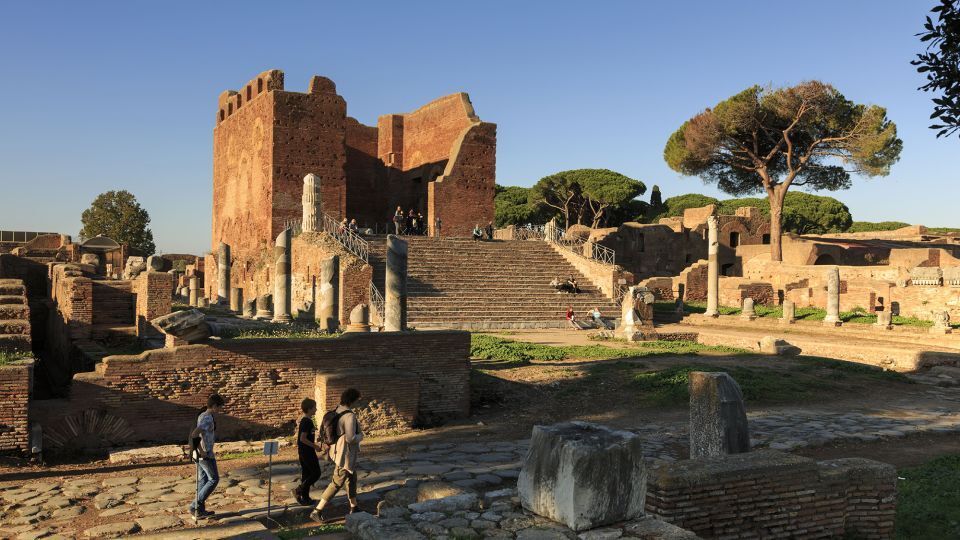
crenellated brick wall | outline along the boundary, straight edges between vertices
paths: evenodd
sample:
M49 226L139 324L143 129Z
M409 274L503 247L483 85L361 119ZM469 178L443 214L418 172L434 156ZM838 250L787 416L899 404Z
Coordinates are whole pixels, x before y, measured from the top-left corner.
M95 372L76 374L67 400L41 402L35 417L53 434L64 434L63 418L91 411L99 417L95 427L114 426L110 432L78 437L58 437L58 444L100 444L107 446L141 441L182 442L210 392L219 392L228 400L218 430L222 438L287 433L296 419L302 398L315 396L316 375L347 369L392 369L411 373L420 383L409 391L419 391L417 414L432 418L462 417L469 413L469 334L465 332L439 331L431 332L347 334L337 338L305 340L270 339L264 340L215 340L208 343L147 351L137 356L109 356L102 361ZM404 395L404 386L391 389L395 401ZM358 375L357 386L364 385L362 375Z
M11 452L28 453L30 449L29 443L30 429L29 400L32 390L33 370L34 364L33 360L23 360L8 365L0 366L0 452Z
M892 538L896 501L896 469L891 465L860 458L851 458L817 462L808 458L770 450L763 450L721 457L680 461L659 466L649 473L646 510L677 526L694 531L702 538L816 538L849 537L868 539Z

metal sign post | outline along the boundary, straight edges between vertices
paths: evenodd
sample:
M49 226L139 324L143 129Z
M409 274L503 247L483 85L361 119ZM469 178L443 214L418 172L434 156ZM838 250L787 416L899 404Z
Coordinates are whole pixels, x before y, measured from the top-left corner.
M268 493L267 516L270 519L272 488L272 457L278 453L279 449L278 441L265 441L264 444L263 453L268 456Z

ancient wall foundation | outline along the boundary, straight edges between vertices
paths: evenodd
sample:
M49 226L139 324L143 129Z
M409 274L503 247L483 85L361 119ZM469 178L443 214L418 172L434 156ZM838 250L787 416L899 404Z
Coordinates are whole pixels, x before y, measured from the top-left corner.
M12 452L25 454L29 452L30 420L29 415L33 376L34 360L23 360L8 365L0 366L0 452Z

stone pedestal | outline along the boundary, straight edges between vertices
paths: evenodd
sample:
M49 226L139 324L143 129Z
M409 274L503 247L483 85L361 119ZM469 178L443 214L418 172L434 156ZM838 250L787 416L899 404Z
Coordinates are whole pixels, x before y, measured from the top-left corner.
M243 293L242 288L236 287L230 288L230 311L236 313L240 313L242 309L243 305Z
M839 269L836 265L828 269L826 275L827 288L826 295L826 315L823 321L823 325L827 326L836 327L841 326L842 322L840 318L840 284Z
M782 315L778 322L781 324L794 324L796 320L796 311L795 302L788 300L784 300L782 308Z
M350 314L350 322L347 328L346 332L370 332L371 330L369 319L369 309L367 304L359 304L354 307Z
M321 206L320 180L316 175L311 173L306 175L303 180L302 207L302 215L301 230L304 232L317 232L321 230L322 221Z
M523 507L537 514L562 523L575 531L582 531L643 516L646 493L646 472L640 437L633 433L584 422L570 422L551 426L535 426L527 455L519 475L517 487Z
M719 251L718 232L718 225L716 216L710 216L707 218L708 232L708 268L707 291L707 307L704 315L710 317L719 317L719 266L718 255Z
M250 319L254 318L256 314L256 299L245 300L242 304L243 308L242 317Z
M873 327L882 330L890 330L893 328L892 321L892 312L884 310L876 312L877 320Z
M273 317L273 295L268 293L257 297L256 302L256 309L255 318L263 320L270 319Z
M690 418L689 434L691 459L747 452L750 448L749 431L742 393L736 381L726 372L689 372Z
M230 265L231 257L231 249L228 244L221 242L218 248L217 260L218 272L218 291L217 304L225 304L231 301L231 269Z
M291 270L291 258L292 230L288 227L277 236L274 250L275 260L275 276L273 302L273 322L288 322L292 321L291 312L291 291L292 287Z
M934 312L933 317L934 323L929 332L933 334L948 334L952 333L952 329L950 325L950 316L948 311L940 311Z
M387 240L385 289L384 295L385 299L385 316L384 327L386 331L401 331L406 330L407 324L407 266L408 246L406 241L393 235L388 235Z
M627 341L641 341L649 337L655 337L653 321L653 305L655 297L652 291L646 287L630 286L621 303L621 318L619 332Z
M192 307L198 307L199 288L198 277L191 277L189 281L189 305Z
M318 319L318 325L328 333L333 333L339 330L340 323L339 318L339 256L333 256L321 261L320 268L320 307Z
M750 297L743 299L741 314L741 318L745 320L751 321L757 318L754 305L754 300Z

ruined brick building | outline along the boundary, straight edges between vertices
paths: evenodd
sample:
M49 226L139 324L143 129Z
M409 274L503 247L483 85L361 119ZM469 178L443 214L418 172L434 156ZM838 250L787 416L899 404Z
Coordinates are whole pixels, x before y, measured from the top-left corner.
M265 249L272 249L274 239L289 221L300 218L304 175L311 173L319 176L322 212L334 218L355 218L361 226L388 223L397 206L423 213L432 235L439 218L444 236L463 235L477 223L485 224L493 219L496 154L496 125L479 120L466 93L449 94L410 113L382 115L377 126L366 126L347 115L347 105L330 79L313 76L307 93L284 91L282 70L265 71L237 91L224 91L219 97L214 138L214 173L212 247L224 242L231 246L237 262L256 260Z

